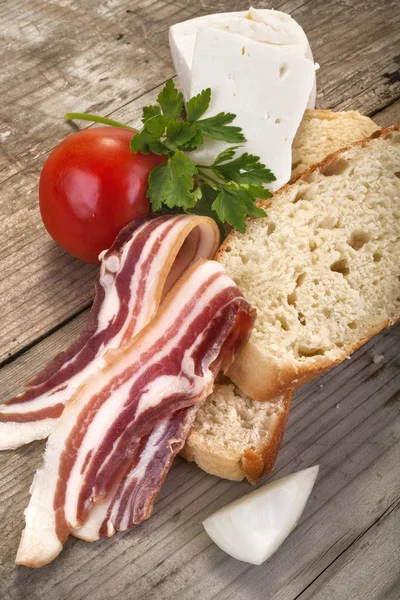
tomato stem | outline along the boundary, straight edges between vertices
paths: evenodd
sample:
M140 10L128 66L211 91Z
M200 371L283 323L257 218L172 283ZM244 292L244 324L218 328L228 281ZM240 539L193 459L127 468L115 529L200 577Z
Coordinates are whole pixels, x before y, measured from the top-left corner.
M114 120L103 117L96 115L89 114L83 113L78 113L72 112L74 113L67 113L64 117L66 121L77 120L83 120L100 123L116 127L124 128L129 129L133 131L137 131L135 129L127 125Z

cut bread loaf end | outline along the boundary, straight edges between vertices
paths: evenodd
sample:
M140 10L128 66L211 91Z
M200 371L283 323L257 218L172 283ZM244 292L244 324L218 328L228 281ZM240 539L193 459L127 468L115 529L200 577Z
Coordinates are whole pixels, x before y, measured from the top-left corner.
M341 361L382 329L400 318L400 125L376 132L370 137L330 156L278 191L271 200L261 204L267 211L267 218L248 220L246 235L232 232L225 241L216 257L257 310L257 319L249 342L239 355L228 374L235 384L251 397L259 401L272 400L289 388L298 386Z
M336 112L328 110L306 110L294 140L292 150L292 177L296 176L303 172L310 166L319 162L332 153L372 134L380 128L370 118L362 115L358 111Z
M181 454L188 460L195 461L200 468L209 473L224 478L239 481L246 478L252 483L272 470L281 442L288 416L292 395L290 391L270 402L257 402L250 399L231 383L217 383L212 394L197 412L196 419Z

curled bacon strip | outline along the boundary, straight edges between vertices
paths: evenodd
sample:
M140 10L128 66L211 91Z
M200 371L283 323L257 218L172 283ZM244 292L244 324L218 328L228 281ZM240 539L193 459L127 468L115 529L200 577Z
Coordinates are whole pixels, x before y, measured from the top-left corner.
M109 494L104 503L95 505L91 508L89 516L83 525L71 532L76 537L91 542L95 541L103 537L110 537L118 531L123 531L144 520L151 516L154 501L162 482L170 467L176 455L184 445L194 419L192 411L196 412L196 407L178 411L155 426L140 454L140 459L132 465L131 469L119 484ZM169 453L164 450L170 448Z
M53 431L66 403L85 379L105 364L104 355L111 349L117 349L139 331L153 318L163 297L187 268L201 258L209 258L213 256L219 244L219 233L215 222L208 218L191 215L176 215L158 217L132 223L122 230L111 249L103 253L99 277L96 283L96 297L85 329L77 341L64 352L55 357L45 369L28 384L24 393L0 405L0 450L15 448L37 439L43 439Z
M255 318L255 312L246 301L237 287L219 264L213 261L198 261L183 276L173 288L153 319L127 346L111 354L108 365L87 380L67 405L54 432L49 436L43 466L36 474L31 490L31 499L25 514L26 523L17 556L17 563L32 566L42 566L57 556L71 531L85 523L94 505L100 504L114 493L110 514L107 520L112 527L125 528L150 516L153 502L176 454L182 446L198 407L212 391L214 377L220 369L226 370L248 338Z

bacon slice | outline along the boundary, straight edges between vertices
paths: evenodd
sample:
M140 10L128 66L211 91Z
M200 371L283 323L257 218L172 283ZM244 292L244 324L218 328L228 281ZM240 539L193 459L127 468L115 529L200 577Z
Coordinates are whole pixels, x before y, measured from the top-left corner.
M123 526L137 522L150 516L152 505L174 457L184 440L198 407L212 391L214 377L221 368L225 372L249 336L255 317L255 312L246 301L237 287L219 264L213 261L197 261L177 283L163 303L154 319L126 346L105 357L109 364L87 380L67 405L54 431L49 437L42 467L36 474L31 490L31 500L25 512L26 525L16 559L17 564L37 567L48 563L57 556L71 531L85 522L95 504L101 504L122 483L126 495L117 495L120 518L112 517L112 523Z
M24 393L0 405L0 450L15 448L34 440L46 438L53 430L63 410L65 404L85 379L105 364L104 355L111 349L117 349L145 326L155 315L162 297L189 266L201 258L211 258L219 245L219 233L215 222L211 219L189 215L175 215L152 218L131 223L120 233L111 249L103 253L100 272L96 285L96 297L84 331L78 339L69 349L55 357L45 369L28 384Z
M88 517L84 524L71 532L77 538L92 542L104 537L110 537L118 531L124 531L150 517L152 513L153 503L175 457L183 447L192 425L197 407L184 409L163 420L156 425L143 448L138 461L131 466L131 470L123 479L119 485L115 486L102 504L95 504L91 509Z

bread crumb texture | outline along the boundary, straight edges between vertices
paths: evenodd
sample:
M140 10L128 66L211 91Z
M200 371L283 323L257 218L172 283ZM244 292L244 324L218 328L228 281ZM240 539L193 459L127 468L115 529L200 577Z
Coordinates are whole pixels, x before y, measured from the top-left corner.
M362 115L358 111L335 112L328 110L307 110L304 116L294 139L292 150L292 176L296 176L311 165L321 161L327 156L341 148L345 147L370 135L380 128L371 119Z
M213 448L214 453L218 451L226 455L227 449L238 459L245 450L259 451L265 444L280 414L284 409L284 404L282 399L269 403L253 401L232 384L216 384L213 394L207 400L199 410L197 414L193 429L203 440L205 445Z
M246 235L230 235L217 258L257 311L257 319L250 340L269 362L282 364L287 361L298 366L315 363L321 356L334 362L346 355L347 349L358 344L383 322L393 322L399 317L400 299L400 131L388 131L384 135L364 142L338 154L335 159L326 161L316 169L311 169L292 185L288 185L275 195L270 206L265 203L267 218L248 221Z
M277 398L270 402L257 402L248 397L238 388L231 383L217 383L212 394L199 409L182 453L185 458L195 461L203 470L215 475L234 480L241 480L246 476L251 482L269 471L273 466L280 443L286 421L291 399L291 392Z

